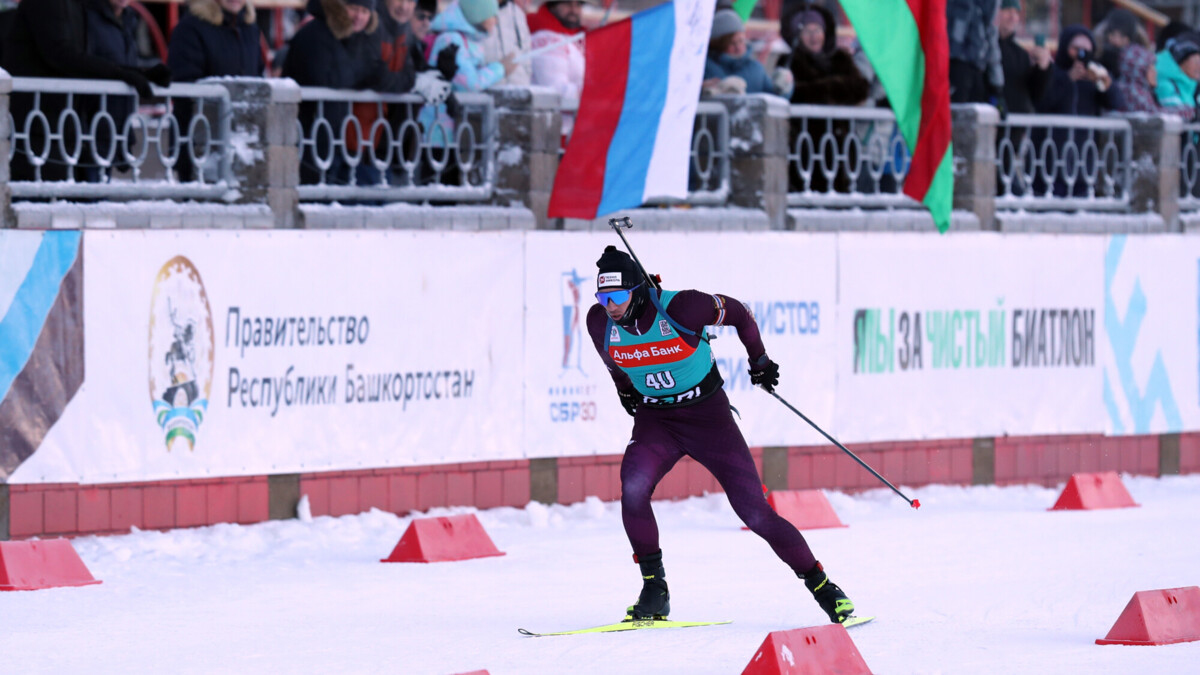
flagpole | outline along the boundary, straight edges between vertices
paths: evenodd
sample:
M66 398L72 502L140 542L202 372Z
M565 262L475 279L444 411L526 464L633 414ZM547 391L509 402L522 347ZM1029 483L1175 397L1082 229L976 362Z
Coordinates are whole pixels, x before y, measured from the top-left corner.
M582 31L565 38L521 54L514 58L514 63L519 63L530 60L535 57L558 48L583 40L585 37L586 33Z
M600 25L602 26L606 25L610 17L613 8L616 4L616 0L607 0L607 6Z

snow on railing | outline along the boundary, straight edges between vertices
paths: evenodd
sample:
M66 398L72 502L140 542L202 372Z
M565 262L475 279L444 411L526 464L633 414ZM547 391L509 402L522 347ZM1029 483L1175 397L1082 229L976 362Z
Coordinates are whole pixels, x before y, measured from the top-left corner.
M11 190L15 198L174 199L219 199L227 197L236 186L231 170L230 133L230 96L223 86L208 84L177 84L153 90L160 98L144 102L130 86L116 81L13 77L9 119Z
M788 205L792 207L804 206L877 208L918 207L918 203L902 193L904 178L909 168L910 154L897 126L894 113L888 109L803 104L789 106L788 183Z
M492 198L495 184L496 112L493 99L487 94L455 93L455 105L431 106L418 95L336 90L306 87L302 88L298 123L301 155L299 197L302 201L321 200L356 201L411 201L442 200L450 202L483 201Z
M1097 117L1014 114L1000 121L997 131L996 163L999 186L996 202L997 209L1059 210L1126 210L1130 202L1132 142L1132 127L1128 120L1115 117Z

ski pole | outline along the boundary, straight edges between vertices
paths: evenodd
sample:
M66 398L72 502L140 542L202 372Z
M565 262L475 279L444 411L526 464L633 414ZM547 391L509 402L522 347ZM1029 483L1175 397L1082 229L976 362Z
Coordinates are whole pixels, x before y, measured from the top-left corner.
M622 232L622 228L633 228L630 217L626 216L621 218L609 218L609 225L615 230L646 280L656 290L661 292L662 288L658 280L647 273L644 267L633 250Z
M919 499L910 499L880 474L851 451L827 433L806 416L775 392L764 389L766 391L806 422L827 439L848 455L906 501L916 510L920 507Z

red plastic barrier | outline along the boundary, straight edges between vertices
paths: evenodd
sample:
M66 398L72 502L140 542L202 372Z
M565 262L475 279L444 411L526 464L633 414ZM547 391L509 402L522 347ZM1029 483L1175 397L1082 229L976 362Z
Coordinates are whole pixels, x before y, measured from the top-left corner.
M846 675L870 675L870 670L844 627L836 624L829 624L824 626L771 632L767 637L741 675L815 675L829 674Z
M1200 640L1200 586L1136 592L1104 639L1096 639L1096 644L1147 645L1161 645Z
M1051 510L1074 510L1133 507L1140 506L1133 499L1123 484L1117 473L1111 471L1099 473L1079 473L1073 474Z
M459 675L490 675L489 671L485 670L478 670L474 671L469 671L471 672L456 674Z
M768 501L774 510L801 530L848 527L839 518L822 490L786 490L772 492L768 497Z
M0 591L28 590L89 585L102 583L93 577L69 541L65 539L39 541L0 542Z
M769 504L776 512L801 530L848 527L838 517L822 490L782 490L768 493L767 499ZM744 525L742 530L749 530Z
M504 555L494 544L474 514L456 516L414 519L390 555L380 562L430 562L453 561Z

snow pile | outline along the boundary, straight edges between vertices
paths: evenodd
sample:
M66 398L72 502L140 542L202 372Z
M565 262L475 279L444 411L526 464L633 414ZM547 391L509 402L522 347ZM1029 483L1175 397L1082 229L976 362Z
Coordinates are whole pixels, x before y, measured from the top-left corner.
M447 674L485 668L495 675L510 673L737 673L770 631L820 624L825 618L796 578L754 534L744 531L722 494L655 504L676 620L733 620L721 627L532 639L517 636L518 626L541 632L585 627L618 620L641 586L621 525L620 505L592 498L572 506L532 504L478 512L479 519L505 556L453 563L381 564L413 518L474 512L469 508L436 509L404 518L375 510L354 516L305 519L76 539L74 545L102 586L0 594L0 644L7 672L370 672ZM832 576L875 622L851 632L858 649L876 673L1191 673L1200 659L1200 642L1158 647L1097 647L1135 591L1200 584L1200 476L1123 479L1140 508L1084 512L1047 512L1060 490L1037 486L901 488L923 504L916 512L888 490L827 495L847 528L808 531L805 536Z

